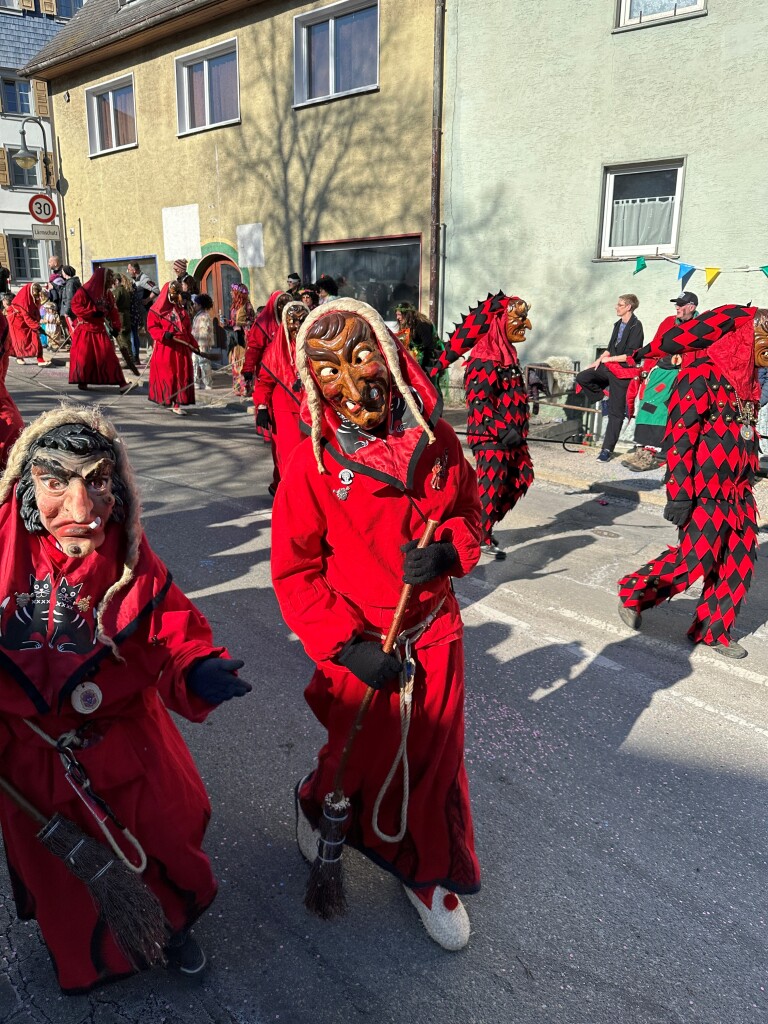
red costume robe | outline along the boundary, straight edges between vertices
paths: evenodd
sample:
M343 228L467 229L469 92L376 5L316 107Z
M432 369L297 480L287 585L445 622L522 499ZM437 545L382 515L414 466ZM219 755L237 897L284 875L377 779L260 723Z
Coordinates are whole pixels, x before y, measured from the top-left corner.
M668 329L666 334L684 359L670 400L665 444L667 464L666 488L668 501L691 503L691 516L680 530L680 542L618 582L620 598L625 607L641 612L675 596L703 577L704 585L688 635L695 642L729 644L730 632L750 585L757 552L757 518L752 486L758 466L758 438L753 426L760 392L754 358L754 308L725 306ZM668 341L656 336L650 354L677 354ZM748 403L752 404L752 418L746 415Z
M300 427L300 411L303 388L297 372L291 344L282 325L272 342L267 348L260 365L253 395L254 406L264 405L268 408L272 422L272 433L275 445L275 454L277 469L281 475L291 453L304 436Z
M106 590L121 574L127 533L121 524L109 523L103 544L85 559L68 558L49 534L29 534L21 521L13 491L0 508L0 770L47 817L59 812L92 836L102 838L94 820L66 780L58 753L24 724L27 717L54 739L76 728L89 744L76 752L99 796L103 797L144 848L149 862L142 878L159 898L172 931L188 927L213 900L217 886L201 844L211 812L207 794L188 750L166 708L194 721L202 721L213 708L186 688L186 671L201 659L217 654L206 619L173 583L171 575L143 537L133 579L107 606L103 626L116 644L122 661L94 636L94 612ZM101 922L86 887L34 837L40 827L5 796L0 796L0 822L19 918L37 919L63 990L74 993L131 973L133 969ZM103 702L91 715L77 713L70 699L75 686L84 679L93 680L101 690Z
M284 293L278 290L272 293L264 307L251 326L246 337L246 352L243 367L243 373L255 375L258 370L265 351L274 339L281 326L277 319L275 307L277 297Z
M149 400L163 406L183 405L195 405L194 372L191 349L198 350L198 345L191 332L191 322L185 309L172 303L168 296L167 283L148 312L147 328L154 342L150 365L148 396ZM184 342L176 341L177 337L182 338Z
M0 472L4 469L11 448L23 428L23 421L18 409L7 390L5 382L9 360L9 328L4 314L0 311Z
M7 313L11 347L11 352L15 358L42 358L43 354L40 336L40 310L31 293L31 285L24 285L16 295L8 308Z
M406 381L415 388L435 429L436 441L429 445L421 427L413 423L396 391L385 438L344 426L326 405L323 463L328 473L318 474L312 443L300 444L290 458L276 498L273 514L272 572L275 590L284 618L318 666L304 694L312 710L329 734L313 772L298 795L309 821L318 824L324 795L333 789L333 777L349 730L367 687L334 659L348 640L369 630L379 638L390 626L402 586L403 545L422 534L427 517L441 521L435 539L451 541L459 554L449 573L459 578L472 570L479 557L480 512L475 476L450 425L439 419L437 395L414 360L403 351L399 356ZM457 893L477 892L480 883L464 759L464 671L461 616L447 574L414 589L404 628L412 627L436 612L436 618L415 643L416 672L409 746L410 788L406 834L400 843L384 843L372 829L373 806L401 742L398 692L393 684L376 693L352 752L342 787L353 805L346 841L413 888L441 885ZM399 769L380 809L379 827L391 836L399 832L403 771Z
M115 334L119 334L122 325L120 315L116 308L112 294L105 289L106 269L97 267L90 279L74 293L71 302L71 314L75 321L69 365L69 384L104 384L125 386L126 382L112 340L105 329L105 321L110 324Z

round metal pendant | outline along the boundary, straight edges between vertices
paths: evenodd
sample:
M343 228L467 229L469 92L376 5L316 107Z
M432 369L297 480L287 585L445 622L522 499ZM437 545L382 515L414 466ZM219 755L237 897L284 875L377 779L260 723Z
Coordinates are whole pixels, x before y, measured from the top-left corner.
M75 688L71 696L71 702L74 709L78 712L84 714L90 714L96 711L102 703L102 693L99 687L93 681L84 681Z
M754 430L752 426L748 424L743 424L740 430L741 435L745 440L750 441L754 438Z

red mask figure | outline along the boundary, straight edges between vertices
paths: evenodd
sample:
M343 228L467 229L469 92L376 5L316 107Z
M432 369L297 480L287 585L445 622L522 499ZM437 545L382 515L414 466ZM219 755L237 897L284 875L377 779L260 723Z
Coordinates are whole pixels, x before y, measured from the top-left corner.
M505 333L508 341L512 344L517 344L526 340L525 334L526 330L531 330L532 326L527 316L531 306L523 300L519 299L511 301L508 307L505 324Z
M312 371L324 398L339 416L365 431L373 431L384 422L389 408L390 372L369 326L363 318L353 313L335 312L319 319L310 328L307 340L307 353Z
M296 338L300 327L308 315L309 310L301 303L294 301L285 307L283 318L288 339L291 349L295 347Z
M81 455L60 451L46 450L35 457L31 469L35 498L42 525L55 539L64 552L71 557L82 558L90 554L104 542L105 530L115 503L112 487L113 462L101 453Z

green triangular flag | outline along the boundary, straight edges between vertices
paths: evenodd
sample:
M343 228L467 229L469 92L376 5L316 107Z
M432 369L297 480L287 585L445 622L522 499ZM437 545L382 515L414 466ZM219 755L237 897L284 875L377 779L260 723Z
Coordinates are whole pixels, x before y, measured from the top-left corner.
M768 266L763 266L759 269L767 276L768 276Z
M645 257L641 256L636 259L636 267L633 273L633 276L643 270L647 268L647 263Z

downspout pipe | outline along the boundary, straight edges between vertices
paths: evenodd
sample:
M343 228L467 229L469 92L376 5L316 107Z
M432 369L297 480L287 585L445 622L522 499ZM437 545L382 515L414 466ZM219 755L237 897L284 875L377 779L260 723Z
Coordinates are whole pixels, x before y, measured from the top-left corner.
M435 0L432 135L430 221L429 317L430 321L435 325L438 312L439 270L441 227L440 221L441 203L442 121L444 90L444 60L446 0Z

